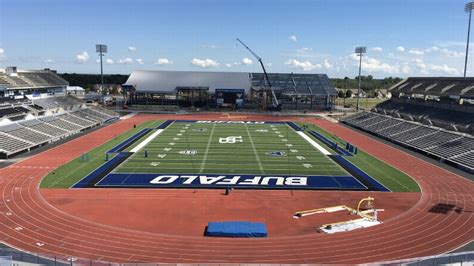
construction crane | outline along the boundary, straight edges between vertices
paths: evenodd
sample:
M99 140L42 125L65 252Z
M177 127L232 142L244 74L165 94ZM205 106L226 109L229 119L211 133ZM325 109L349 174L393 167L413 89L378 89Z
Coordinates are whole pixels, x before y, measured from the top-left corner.
M264 74L264 78L266 82L267 83L272 95L272 104L273 109L280 111L281 109L281 105L279 102L273 89L269 78L261 58L253 51L243 42L238 38L236 40L242 44L258 61L260 64L263 70Z

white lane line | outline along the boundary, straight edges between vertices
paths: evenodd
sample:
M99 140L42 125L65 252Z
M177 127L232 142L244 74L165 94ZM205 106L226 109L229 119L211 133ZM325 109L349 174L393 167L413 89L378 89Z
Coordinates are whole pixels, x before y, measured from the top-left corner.
M164 131L164 129L157 129L153 134L148 137L131 150L132 153L135 153L142 149L145 146L150 142L156 137Z
M216 124L217 123L214 123L212 128L211 132L207 145L204 155L203 161L202 161L199 173L202 173L204 169L207 158L207 156L209 149L211 145L213 135L215 130Z
M259 167L262 174L265 174L264 170L257 151L255 146L253 142L253 140L250 134L250 132L248 128L247 124L244 124L248 135L249 137L250 142L253 150L256 157L256 161L257 161Z
M301 131L297 131L295 132L299 135L322 153L325 155L331 155L331 153L327 150L312 139L304 133Z

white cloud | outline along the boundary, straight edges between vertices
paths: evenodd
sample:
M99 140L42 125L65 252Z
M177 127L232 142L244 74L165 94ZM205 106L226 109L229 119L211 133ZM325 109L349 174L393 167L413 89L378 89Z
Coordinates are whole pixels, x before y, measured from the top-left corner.
M406 49L402 46L398 46L397 49L398 52L404 52L405 50Z
M52 59L48 59L44 60L44 63L54 63L54 60ZM0 52L0 56L1 58L1 54Z
M218 47L216 45L212 44L208 45L202 45L203 48L215 49Z
M139 58L136 59L136 60L138 64L143 65L144 63L143 59Z
M370 49L373 51L378 52L382 52L383 50L383 48L379 47L374 47Z
M4 49L0 47L0 60L3 60L1 59L5 58L5 50Z
M106 64L109 64L110 65L114 63L115 62L111 59L106 59Z
M294 35L292 35L288 37L288 41L289 40L293 42L297 42L297 37Z
M411 72L411 68L408 66L403 66L401 70L404 74L409 74Z
M228 63L224 65L229 68L232 67L232 64Z
M79 63L84 63L88 61L90 57L89 56L87 52L85 51L83 51L83 52L77 55L76 56L76 61Z
M308 53L313 51L313 50L312 48L302 47L304 48L297 49L297 53L302 54Z
M431 64L433 65L429 65L430 70L432 70L438 72L444 73L450 75L459 75L460 73L460 71L459 71L455 68L450 67L446 64L441 65L437 65Z
M407 52L413 55L419 56L424 55L424 51L417 49L411 49Z
M382 62L374 58L373 58L366 56L362 58L362 69L370 73L371 72L382 72L390 74L396 74L400 72L400 70L398 66L391 65L387 63ZM349 59L353 60L356 65L358 65L359 61L359 56L355 54L351 54Z
M158 58L158 60L153 64L158 65L169 65L173 63L172 61L166 58Z
M218 67L219 65L220 64L216 61L212 59L201 59L193 58L191 62L191 64L198 67L207 68Z
M330 62L326 59L325 58L323 65L326 69L332 69L333 67L333 65L329 63Z
M132 64L133 62L132 58L121 58L117 60L117 63L120 64Z
M309 61L299 61L295 59L290 59L286 61L285 64L288 65L293 68L297 68L301 69L305 71L310 71L317 68L321 68L321 65L319 64L314 64Z
M129 46L128 49L129 52L136 52L137 48L133 46Z
M249 65L253 64L252 60L246 57L242 59L242 63L245 65Z

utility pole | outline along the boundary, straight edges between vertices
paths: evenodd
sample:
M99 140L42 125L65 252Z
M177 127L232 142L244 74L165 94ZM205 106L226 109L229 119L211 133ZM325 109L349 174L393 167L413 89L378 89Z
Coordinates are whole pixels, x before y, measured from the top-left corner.
M103 69L103 62L102 58L107 52L107 45L101 44L96 44L96 51L99 55L100 59L101 80L101 86L100 90L102 95L102 104L105 105L105 92L104 88Z
M470 2L465 5L465 13L466 11L469 15L468 28L467 36L466 51L465 58L464 73L464 77L466 77L467 66L468 58L469 47L470 31L471 19L472 11L474 8L474 2Z
M359 54L360 59L359 66L358 84L358 89L357 102L356 109L358 112L360 108L359 103L360 97L361 79L361 70L362 56L365 52L366 54L366 48L365 46L363 47L356 47L355 49L355 53Z

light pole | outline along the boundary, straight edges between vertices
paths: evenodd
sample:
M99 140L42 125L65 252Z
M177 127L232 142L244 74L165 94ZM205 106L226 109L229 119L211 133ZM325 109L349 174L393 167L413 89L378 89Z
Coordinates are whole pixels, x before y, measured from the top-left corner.
M465 59L464 73L464 77L466 77L467 66L468 58L469 43L470 33L470 28L472 11L474 8L474 2L470 2L465 5L465 12L469 13L468 29L467 38L466 50Z
M102 95L102 104L105 104L105 92L104 88L103 69L103 62L102 58L107 52L107 45L101 44L96 44L96 51L99 55L100 59L101 79L101 88L100 88Z
M359 54L360 59L359 63L359 67L358 84L358 92L357 99L356 110L359 111L359 100L360 96L361 78L361 70L362 56L365 52L366 54L366 48L365 46L363 47L356 47L355 49L355 53Z

